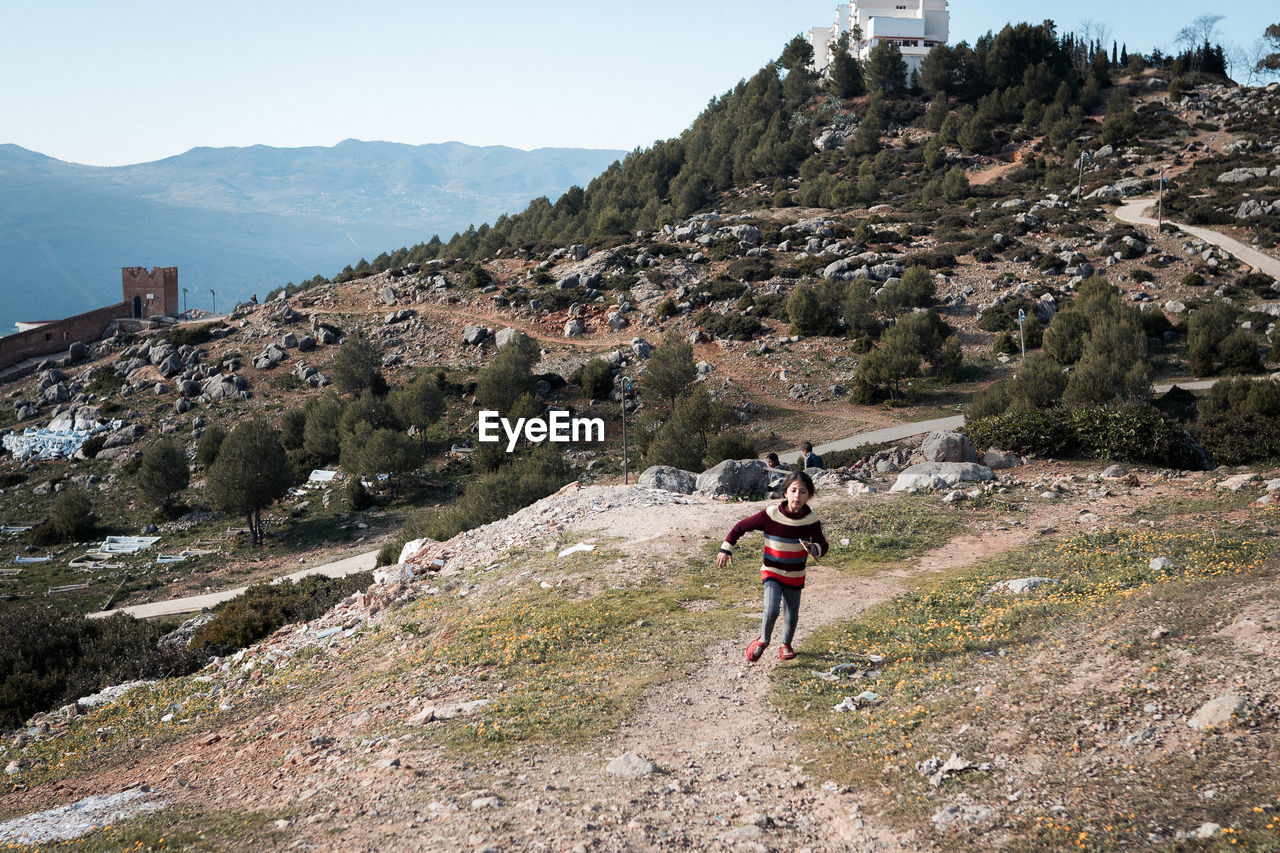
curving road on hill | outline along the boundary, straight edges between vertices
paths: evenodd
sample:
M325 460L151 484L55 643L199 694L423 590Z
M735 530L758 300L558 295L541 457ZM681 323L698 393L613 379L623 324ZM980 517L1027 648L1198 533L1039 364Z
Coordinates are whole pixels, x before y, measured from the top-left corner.
M1185 232L1221 248L1240 260L1260 270L1275 279L1280 280L1280 261L1219 232L1204 228L1182 224L1166 219L1165 221ZM1117 219L1130 224L1157 227L1159 222L1146 214L1150 207L1157 203L1157 198L1150 197L1127 202L1115 210L1114 214Z
M139 619L198 612L238 596L248 587L238 587L217 592L158 602L154 602L87 614L87 618L103 618L119 613L125 613ZM312 575L323 575L329 577L341 577L360 571L370 571L374 568L378 551L375 550L286 575L274 582L286 580L293 581Z

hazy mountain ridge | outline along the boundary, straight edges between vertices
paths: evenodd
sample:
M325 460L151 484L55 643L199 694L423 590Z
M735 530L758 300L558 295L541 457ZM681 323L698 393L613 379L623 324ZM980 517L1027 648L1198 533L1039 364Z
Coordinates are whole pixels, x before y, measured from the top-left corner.
M347 140L333 147L279 148L200 148L155 162L119 167L95 167L61 161L8 143L0 149L0 283L9 303L0 320L6 330L15 319L54 319L118 299L120 266L177 265L183 286L204 295L189 300L190 307L212 308L211 288L230 304L235 300L317 274L331 275L354 258L452 233L519 209L538 196L556 197L571 185L587 183L624 152L581 149L521 150L499 146L477 147L454 142L419 146Z

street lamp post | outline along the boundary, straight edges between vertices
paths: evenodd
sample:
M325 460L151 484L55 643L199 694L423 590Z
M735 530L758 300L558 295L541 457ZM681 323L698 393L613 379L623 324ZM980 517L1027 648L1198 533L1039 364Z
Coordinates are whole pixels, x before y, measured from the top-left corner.
M187 309L187 298L188 288L182 288L183 298L183 312L185 316Z
M213 288L210 289L212 300L212 313L216 316L216 294Z
M1025 362L1025 337L1024 324L1026 317L1025 310L1019 309L1018 319L1021 348L1021 356L1023 361Z

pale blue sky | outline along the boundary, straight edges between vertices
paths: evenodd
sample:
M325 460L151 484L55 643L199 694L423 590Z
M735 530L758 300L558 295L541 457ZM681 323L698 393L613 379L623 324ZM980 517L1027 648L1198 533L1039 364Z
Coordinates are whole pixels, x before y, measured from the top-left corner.
M438 2L434 0L306 0L114 0L102 3L62 0L4 0L0 5L0 139L65 160L94 165L122 165L173 156L196 146L331 145L349 137L419 144L454 140L477 145L502 144L526 149L548 146L632 149L678 134L711 99L776 56L791 36L834 19L835 0L651 0L647 2ZM952 41L969 40L1008 22L1054 20L1062 33L1089 20L1107 25L1113 37L1135 49L1172 48L1177 30L1208 10L1226 16L1219 26L1220 40L1247 48L1280 13L1259 0L1224 0L1211 4L1181 0L1077 0L1070 2L952 0Z

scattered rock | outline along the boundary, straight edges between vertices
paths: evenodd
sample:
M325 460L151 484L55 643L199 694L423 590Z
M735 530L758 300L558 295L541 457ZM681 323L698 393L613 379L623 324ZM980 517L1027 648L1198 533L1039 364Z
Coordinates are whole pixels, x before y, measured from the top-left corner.
M634 777L650 775L660 772L657 765L633 752L628 751L610 761L606 767L606 772L613 775L630 776Z
M1217 697L1203 704L1188 721L1188 725L1191 729L1201 731L1226 727L1230 724L1235 713L1244 709L1246 702L1245 698L1237 694L1229 693Z

